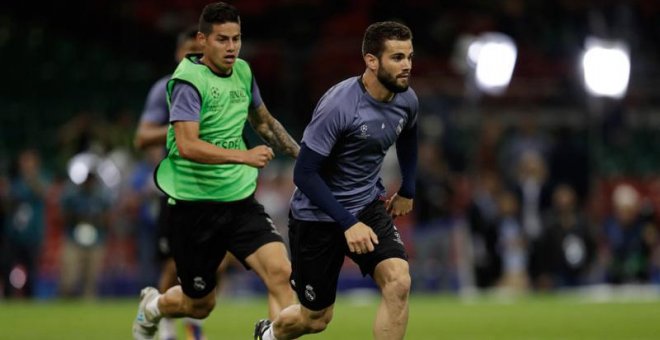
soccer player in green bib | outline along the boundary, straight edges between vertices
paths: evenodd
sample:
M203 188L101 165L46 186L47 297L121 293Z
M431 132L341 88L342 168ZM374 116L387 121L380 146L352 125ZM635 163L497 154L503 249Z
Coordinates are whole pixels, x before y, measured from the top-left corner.
M178 66L167 85L167 96L170 107L170 125L167 138L168 155L160 164L155 175L157 185L169 197L170 209L171 247L180 284L161 294L153 287L143 288L137 315L133 323L133 338L138 339L153 339L157 331L159 319L163 317L190 317L203 319L209 315L216 303L216 271L226 252L230 252L247 268L255 271L267 287L270 312L272 319L284 308L295 302L295 296L288 282L291 271L291 267L283 240L262 205L255 200L254 196L259 168L265 167L274 156L271 147L263 145L248 149L241 137L246 119L266 143L278 151L295 158L300 147L266 108L249 65L238 57L241 45L240 17L236 8L223 2L206 5L200 18L197 39L203 48L203 53L188 55Z

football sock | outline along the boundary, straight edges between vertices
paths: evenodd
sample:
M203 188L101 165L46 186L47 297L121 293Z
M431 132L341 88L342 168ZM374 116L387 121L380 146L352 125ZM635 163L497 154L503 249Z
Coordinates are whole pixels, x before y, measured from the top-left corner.
M191 340L199 340L203 339L202 328L202 320L198 319L190 318L185 318L184 321L186 333L186 339Z
M171 340L176 339L176 337L175 320L170 318L163 318L160 320L159 329L159 338L162 340Z
M277 340L277 339L274 335L273 326L271 325L268 329L262 336L262 340Z
M145 307L145 308L147 312L152 318L156 319L160 318L161 314L161 313L158 307L158 302L160 298L163 295L159 295L159 296L151 301L149 301Z

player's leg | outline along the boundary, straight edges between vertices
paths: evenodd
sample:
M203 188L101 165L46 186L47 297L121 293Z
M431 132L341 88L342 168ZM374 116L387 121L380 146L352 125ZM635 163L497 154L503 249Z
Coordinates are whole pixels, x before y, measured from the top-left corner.
M363 209L358 216L359 220L371 227L378 237L379 242L375 247L374 251L361 255L349 253L349 257L359 265L363 275L369 274L376 282L381 292L382 297L377 312L373 328L374 339L404 339L408 318L408 299L411 281L405 248L398 232L382 201L376 201Z
M374 279L380 289L382 295L380 304L377 311L373 332L375 339L403 339L405 334L408 320L408 300L411 281L409 273L408 263L404 260L399 258L390 258L379 263L374 270Z
M272 320L278 315L283 308L295 303L294 293L291 288L289 282L291 271L291 265L288 259L288 255L283 242L271 242L262 246L246 258L246 262L263 281L268 291L269 316Z
M227 242L229 252L248 269L252 269L263 281L268 291L269 315L274 318L284 308L295 302L294 294L289 284L291 266L283 239L262 205L252 196L234 204L232 211L236 222L232 227L231 235Z
M254 336L255 340L284 340L295 339L303 335L322 332L327 327L333 317L334 304L319 311L311 310L299 304L288 306L283 310L272 324L266 320L261 320L257 323Z
M165 293L170 288L177 285L175 262L173 258L169 254L163 261L160 278L158 285L158 289L160 293ZM172 340L176 339L176 332L175 323L173 319L165 317L161 319L158 327L160 340Z
M289 225L289 236L292 260L292 268L291 283L301 304L291 306L283 310L270 326L259 328L259 322L255 331L255 339L294 339L302 335L321 332L326 328L332 319L338 278L347 248L341 228L333 223L323 223L299 221L292 219Z
M222 205L207 203L177 201L175 205L170 206L171 230L171 242L172 252L176 265L177 274L181 284L170 288L163 294L159 294L155 288L149 287L143 289L142 297L133 329L134 337L138 339L152 339L157 330L157 323L163 317L190 317L200 319L207 317L213 309L215 305L217 279L216 274L217 269L226 251L224 240L227 236L223 234L225 226L217 221L231 222L229 210Z
M161 263L161 270L158 285L158 289L161 294L166 292L170 288L178 284L176 273L175 263L171 253L170 244L169 211L169 206L167 203L168 198L164 196L159 199L159 212L157 224L157 237L156 241L157 257ZM174 319L165 317L160 320L158 327L159 340L172 340L176 339L177 335Z

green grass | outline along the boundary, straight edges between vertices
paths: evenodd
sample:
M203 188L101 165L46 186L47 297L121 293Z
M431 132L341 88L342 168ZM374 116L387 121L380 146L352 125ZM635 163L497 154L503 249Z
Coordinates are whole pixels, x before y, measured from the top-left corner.
M660 301L594 302L575 296L538 296L507 300L491 297L462 300L456 297L416 295L411 298L409 326L406 339L623 339L660 339ZM130 327L138 300L123 299L92 302L60 301L30 302L16 302L0 301L0 339L130 339ZM251 339L252 324L266 313L265 299L220 299L217 308L204 324L208 339ZM305 337L313 339L371 339L371 326L376 310L376 300L344 296L338 300L335 310L335 317L327 330L321 334Z

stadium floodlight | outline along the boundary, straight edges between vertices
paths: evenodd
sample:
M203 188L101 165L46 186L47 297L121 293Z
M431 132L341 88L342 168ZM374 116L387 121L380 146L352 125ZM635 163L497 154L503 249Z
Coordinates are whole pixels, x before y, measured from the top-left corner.
M107 158L100 162L98 166L97 171L101 179L105 185L111 188L115 188L120 184L121 180L121 173L119 169L115 163L111 159Z
M494 32L487 32L482 34L471 43L468 48L466 57L468 62L475 70L474 75L477 88L482 92L493 95L500 95L506 90L511 80L517 57L517 48L515 43L512 38L502 33Z
M592 37L588 37L585 42L585 51L582 56L582 65L585 87L588 93L595 96L617 98L622 98L626 93L629 81L631 61L630 63L629 49L625 43L618 41L605 40Z
M79 185L86 181L90 173L94 171L98 161L98 157L91 153L81 153L76 155L69 161L68 166L68 174L71 181L77 185Z

